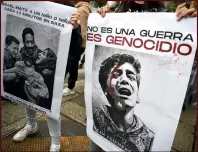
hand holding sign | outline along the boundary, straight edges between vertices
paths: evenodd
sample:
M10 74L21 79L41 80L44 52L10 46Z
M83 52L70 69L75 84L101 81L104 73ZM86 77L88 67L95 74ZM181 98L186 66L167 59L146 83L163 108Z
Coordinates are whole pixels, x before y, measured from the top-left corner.
M71 24L72 24L74 29L76 29L80 24L80 14L77 12L76 12L72 14L71 19Z
M183 18L188 17L196 17L197 15L196 9L195 8L191 8L189 9L186 7L186 3L182 3L184 4L179 5L176 10L177 21L179 21Z
M105 17L106 13L110 12L110 8L108 2L107 5L97 9L97 12L103 17Z

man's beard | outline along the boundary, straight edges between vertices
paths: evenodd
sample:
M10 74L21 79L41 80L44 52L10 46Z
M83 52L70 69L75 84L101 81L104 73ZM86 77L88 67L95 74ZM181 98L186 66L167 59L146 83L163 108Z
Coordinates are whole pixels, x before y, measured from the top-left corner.
M34 53L34 47L28 48L26 46L27 53L31 55Z

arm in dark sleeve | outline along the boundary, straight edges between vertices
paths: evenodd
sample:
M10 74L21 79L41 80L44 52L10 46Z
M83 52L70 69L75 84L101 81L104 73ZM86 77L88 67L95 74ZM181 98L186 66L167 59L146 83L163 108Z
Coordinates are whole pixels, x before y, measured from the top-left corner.
M81 53L82 36L81 35L81 27L79 26L78 28L74 29L73 28L71 39L69 53L69 55L76 57L80 57Z
M7 65L9 64L8 61L7 57L5 56L4 55L3 67L3 71L7 69Z

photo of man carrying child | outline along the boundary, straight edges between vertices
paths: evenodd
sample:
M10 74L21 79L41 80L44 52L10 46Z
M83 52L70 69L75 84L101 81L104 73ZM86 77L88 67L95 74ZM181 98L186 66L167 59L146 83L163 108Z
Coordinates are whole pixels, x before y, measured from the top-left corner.
M53 95L54 80L56 67L56 62L57 58L55 52L50 47L50 46L44 49L39 49L36 43L35 36L35 27L34 31L31 25L30 27L26 27L21 31L22 43L20 43L20 38L16 37L12 35L7 35L5 39L5 44L3 66L3 86L4 92L8 93L13 96L35 104L44 108L51 110L52 99ZM20 44L24 44L22 46L20 49ZM58 29L56 33L59 33ZM15 31L18 32L20 31Z

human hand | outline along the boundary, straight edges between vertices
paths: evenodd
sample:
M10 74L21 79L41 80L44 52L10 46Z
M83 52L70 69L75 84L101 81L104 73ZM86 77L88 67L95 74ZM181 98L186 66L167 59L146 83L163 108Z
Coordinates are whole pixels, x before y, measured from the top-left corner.
M176 10L177 21L179 21L183 18L188 17L196 17L197 15L196 9L195 8L191 8L191 9L186 8L186 3L184 3L180 5L179 4Z
M25 79L25 83L27 86L31 86L31 84L26 80Z
M110 12L110 8L108 3L107 5L97 9L97 12L103 17L105 17L106 13Z
M40 88L41 86L41 84L36 81L33 81L32 85L31 83L32 87L36 88Z
M18 61L22 60L22 58L21 53L17 53L16 56L16 60Z
M19 77L25 77L26 75L25 71L23 69L19 68L17 68L17 72L16 72Z
M41 72L45 75L49 75L52 74L53 71L52 71L48 69L45 69Z
M77 12L76 12L72 14L71 19L71 24L73 25L73 29L76 29L80 24L80 14Z

